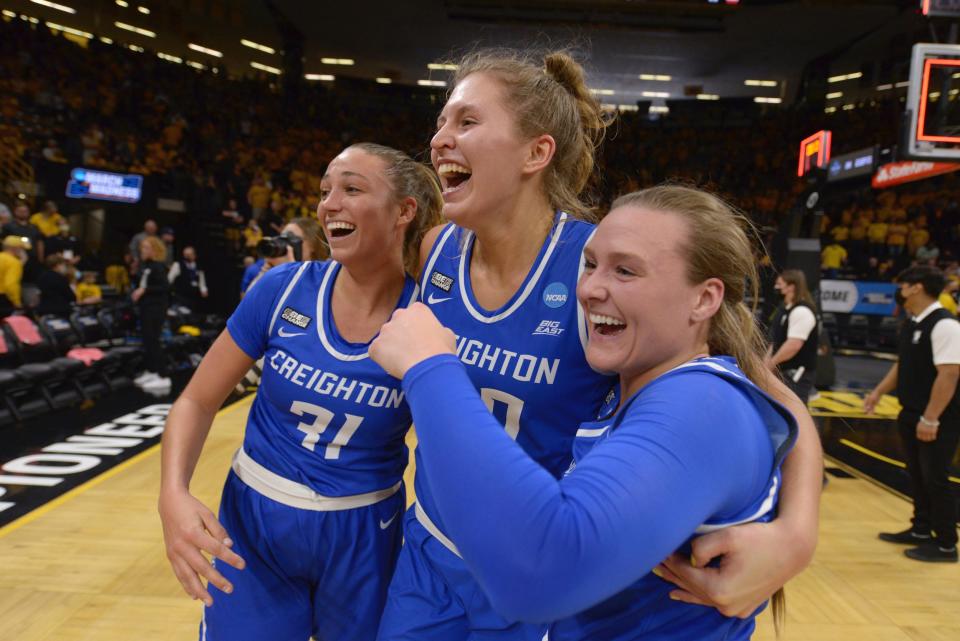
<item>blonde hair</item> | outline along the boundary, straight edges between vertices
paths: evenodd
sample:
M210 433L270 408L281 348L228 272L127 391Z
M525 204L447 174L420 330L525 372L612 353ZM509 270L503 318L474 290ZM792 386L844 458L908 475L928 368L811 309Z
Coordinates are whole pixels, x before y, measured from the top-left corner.
M546 53L539 62L534 54L508 49L485 49L468 54L460 60L452 87L476 72L490 74L502 83L508 105L514 114L519 134L527 138L547 134L554 138L556 146L554 157L544 172L543 187L552 207L586 219L594 219L590 205L580 199L593 174L596 153L609 123L600 106L587 87L583 68L567 52L557 51Z
M304 242L310 246L311 254L311 260L325 260L328 255L328 247L325 241L322 228L318 220L314 217L299 217L291 219L288 224L294 224L302 230Z
M763 363L767 348L767 342L756 319L756 311L759 298L759 282L751 236L759 241L755 227L743 214L715 195L696 188L666 184L628 194L615 199L611 209L630 206L679 215L686 220L689 231L687 240L681 251L687 261L687 278L690 283L700 283L710 278L719 278L724 284L723 303L710 322L708 345L710 355L732 355L746 376L759 387L769 392L770 373ZM778 636L785 619L785 594L782 588L770 598L775 626ZM749 290L753 304L748 307L744 299Z
M417 207L415 216L407 228L404 236L403 257L405 270L415 278L419 270L419 248L425 234L442 221L441 212L443 205L442 194L438 180L432 169L398 150L374 143L364 143L353 144L347 149L359 149L382 160L386 166L385 174L392 186L397 201L411 196L416 202Z
M167 251L165 243L156 236L147 236L140 242L149 244L153 253L152 260L159 262L164 262L166 259Z

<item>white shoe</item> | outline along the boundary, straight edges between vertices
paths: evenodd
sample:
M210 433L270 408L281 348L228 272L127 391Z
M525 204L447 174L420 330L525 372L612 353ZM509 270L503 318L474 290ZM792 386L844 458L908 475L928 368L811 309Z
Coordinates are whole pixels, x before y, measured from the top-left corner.
M147 370L132 380L137 385L142 385L152 380L159 378L158 374L148 371Z
M140 386L145 390L154 390L169 389L173 383L169 377L162 377L156 376L155 378L144 383Z

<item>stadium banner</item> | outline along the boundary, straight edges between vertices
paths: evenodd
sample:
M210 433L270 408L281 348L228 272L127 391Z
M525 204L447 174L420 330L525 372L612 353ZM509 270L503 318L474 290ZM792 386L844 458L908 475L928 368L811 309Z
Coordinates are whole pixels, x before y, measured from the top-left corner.
M140 201L142 194L143 176L138 174L121 174L84 168L76 168L71 171L65 195L70 198L84 198L129 203L136 203Z
M852 314L883 315L893 315L896 307L894 296L897 286L893 283L843 280L820 280L821 311L826 312Z
M960 170L960 163L948 163L924 161L902 161L886 164L880 167L872 180L872 186L876 189L882 189L955 171Z

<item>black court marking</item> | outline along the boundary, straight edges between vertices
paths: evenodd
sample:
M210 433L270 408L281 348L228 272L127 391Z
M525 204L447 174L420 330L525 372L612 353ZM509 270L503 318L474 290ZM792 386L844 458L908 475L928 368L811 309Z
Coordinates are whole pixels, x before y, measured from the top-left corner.
M94 406L86 410L71 408L48 414L17 425L0 428L0 528L18 519L157 444L161 440L163 421L170 406L185 386L190 373L174 374L175 383L170 394L155 398L134 387L121 390L99 399ZM245 397L246 393L230 395L228 404Z

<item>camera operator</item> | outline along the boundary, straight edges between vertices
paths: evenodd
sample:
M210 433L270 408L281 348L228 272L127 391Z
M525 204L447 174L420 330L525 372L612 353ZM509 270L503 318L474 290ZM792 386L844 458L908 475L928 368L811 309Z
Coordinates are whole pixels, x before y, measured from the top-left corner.
M264 259L263 264L259 272L246 289L244 293L254 286L261 276L274 266L285 263L297 261L324 260L328 253L327 248L324 242L323 233L318 220L312 217L303 217L294 219L282 228L281 235L264 238L257 244L257 254Z

